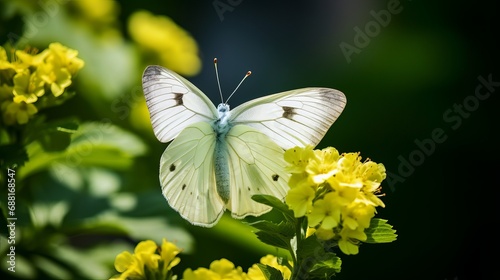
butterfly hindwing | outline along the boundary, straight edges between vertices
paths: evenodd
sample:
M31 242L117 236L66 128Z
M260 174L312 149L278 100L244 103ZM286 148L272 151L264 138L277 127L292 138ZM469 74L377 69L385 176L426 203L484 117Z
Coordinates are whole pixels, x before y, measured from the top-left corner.
M265 134L278 144L282 148L287 149L297 146L304 146L309 144L316 146L321 140L328 130L344 109L346 102L345 95L341 92L333 89L325 88L305 88L275 94L255 99L245 103L235 108L231 112L231 116L230 121L234 124L244 124L255 128Z
M171 142L161 157L160 166L160 178L163 194L172 208L180 213L181 216L193 224L207 227L212 226L219 220L225 209L224 203L217 194L214 170L215 133L209 123L204 122L200 122L188 126Z
M144 70L142 81L143 85L143 89L150 115L151 121L155 135L160 141L165 143L174 139L186 126L199 122L209 122L214 120L217 115L216 109L212 102L194 85L176 73L160 66L149 66Z
M229 157L230 191L231 195L227 207L232 212L232 216L236 218L243 218L248 215L253 215L257 216L265 213L269 211L270 207L256 202L251 199L252 195L257 194L263 194L272 195L281 199L284 197L288 189L287 181L290 175L283 171L286 164L283 157L284 151L268 137L254 128L244 125L235 125L228 133L226 137Z

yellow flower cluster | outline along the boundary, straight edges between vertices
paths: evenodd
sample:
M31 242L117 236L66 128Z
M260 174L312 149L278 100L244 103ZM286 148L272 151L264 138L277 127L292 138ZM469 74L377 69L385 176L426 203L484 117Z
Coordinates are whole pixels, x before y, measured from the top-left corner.
M122 274L114 276L109 280L145 279L152 280L157 280L174 279L171 269L180 262L180 258L176 257L180 252L180 249L174 244L164 239L163 240L161 247L158 247L154 241L150 240L140 242L136 247L133 254L127 251L120 253L115 260L115 269Z
M148 240L140 242L136 247L133 254L127 251L120 253L115 260L115 269L121 274L110 277L110 280L125 280L130 279L159 280L176 279L177 276L172 272L172 268L180 263L180 258L176 256L182 251L174 244L163 239L161 247L157 246L154 241ZM233 263L226 259L221 259L212 262L209 268L188 269L184 271L182 279L187 280L266 280L265 276L258 266L254 265L248 269L248 273L243 272L242 267L236 267ZM290 269L286 266L279 264L277 257L270 255L261 258L260 263L266 265L273 267L282 272L284 280L290 279L291 273Z
M73 20L82 27L87 28L96 36L108 42L115 40L118 42L123 38L119 29L119 19L118 19L120 8L119 3L115 0L74 0L72 1L68 1L68 5L64 5L72 20Z
M255 264L250 268L249 268L247 273L243 272L242 267L235 267L233 263L226 259L222 259L211 262L209 269L203 268L199 268L194 271L190 269L184 270L183 279L186 280L218 280L222 279L227 280L266 280L265 276L258 266ZM273 267L282 272L283 279L287 280L290 279L291 273L290 269L287 267L279 264L276 256L268 255L261 258L260 263L266 265Z
M336 149L331 147L320 150L313 150L312 145L304 148L296 147L285 151L285 159L290 165L286 168L292 175L289 181L290 189L285 199L289 208L293 210L296 217L307 216L309 229L308 233L314 232L321 240L337 240L341 250L346 254L358 254L359 241L365 241L367 237L364 230L370 226L370 221L375 215L377 206L385 206L376 194L380 191L380 184L386 177L385 167L369 160L362 162L359 153L350 153L340 154Z
M79 15L86 19L90 24L101 25L105 25L114 23L117 20L119 8L119 4L113 0L104 0L106 1L98 0L77 0L70 3L76 6L76 10L79 10Z
M182 75L194 75L201 69L201 62L198 56L198 47L196 41L184 30L180 27L171 19L165 16L157 16L145 11L137 11L132 14L129 19L128 28L131 38L137 43L140 48L154 56L157 64L160 64Z
M6 50L0 46L0 106L2 113L3 122L7 125L20 124L26 124L31 117L38 112L37 104L41 98L56 98L62 95L65 91L67 87L71 85L73 76L84 66L84 62L77 57L78 53L76 50L70 49L58 43L51 43L48 48L37 54L32 54L26 51L19 50L15 51L12 63L8 58Z

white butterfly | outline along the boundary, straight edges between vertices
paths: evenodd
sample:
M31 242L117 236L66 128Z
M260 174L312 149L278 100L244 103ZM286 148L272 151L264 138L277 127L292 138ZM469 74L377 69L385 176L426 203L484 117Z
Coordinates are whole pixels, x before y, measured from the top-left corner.
M233 217L241 219L249 215L257 216L268 212L270 208L251 199L253 194L269 194L281 199L287 194L289 174L284 172L285 162L283 158L284 149L310 144L317 145L330 127L341 113L346 103L345 95L337 90L326 88L305 88L274 94L249 101L231 110L227 103L222 103L216 108L207 96L191 83L176 73L160 66L147 66L142 77L143 88L154 132L157 138L162 142L171 142L161 157L160 166L160 178L163 194L172 208L179 212L182 217L195 225L209 227L216 224L226 209L231 211Z

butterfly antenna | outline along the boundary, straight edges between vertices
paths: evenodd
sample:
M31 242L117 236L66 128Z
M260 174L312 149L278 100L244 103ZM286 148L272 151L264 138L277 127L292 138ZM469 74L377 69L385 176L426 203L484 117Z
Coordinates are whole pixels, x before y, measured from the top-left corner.
M248 71L246 74L235 89L234 90L228 98L225 103L226 103L226 105L229 100L237 90L246 78L251 75L251 71Z
M217 58L214 58L214 64L216 76L218 86L221 99L221 102L224 103L223 98L223 97L220 84L218 72L217 62Z

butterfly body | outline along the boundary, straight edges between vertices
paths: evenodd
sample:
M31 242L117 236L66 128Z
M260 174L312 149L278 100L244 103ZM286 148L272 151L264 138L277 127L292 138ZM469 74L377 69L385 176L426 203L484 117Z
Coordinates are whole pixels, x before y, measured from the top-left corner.
M171 207L192 224L207 227L215 225L226 209L232 212L232 216L240 219L250 215L258 216L269 211L270 207L255 202L250 197L255 194L266 194L281 198L287 194L289 174L284 171L286 164L283 157L284 150L297 146L317 145L328 129L340 114L346 103L345 96L337 90L325 88L306 88L279 93L255 99L238 106L231 110L228 104L222 103L216 107L203 93L188 81L174 72L159 66L148 66L143 75L143 87L154 133L161 142L170 142L160 160L160 181L163 194Z
M229 200L230 195L229 166L229 156L227 152L228 149L226 141L227 132L228 133L232 126L228 119L230 115L230 107L226 104L222 103L217 106L218 115L218 119L212 123L212 127L216 133L215 150L215 177L217 189L217 193L226 204Z

